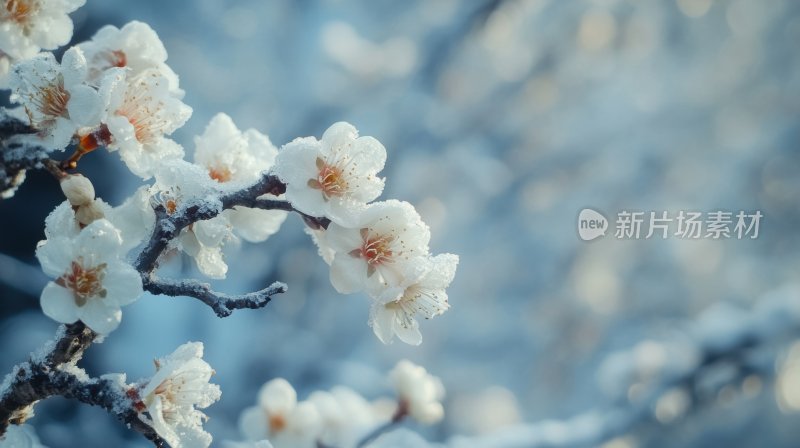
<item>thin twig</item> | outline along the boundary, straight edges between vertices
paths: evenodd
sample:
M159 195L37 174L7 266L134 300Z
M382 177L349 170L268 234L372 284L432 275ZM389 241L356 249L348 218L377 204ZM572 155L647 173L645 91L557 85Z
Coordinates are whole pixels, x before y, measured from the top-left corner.
M288 288L284 283L276 282L268 287L258 291L240 295L230 295L213 291L209 284L193 280L178 280L164 279L142 275L144 289L152 294L174 296L184 296L196 298L212 308L218 317L228 317L235 309L257 309L266 306L271 300L274 295L285 292Z
M275 176L265 174L259 181L247 188L230 193L220 194L217 198L221 207L208 207L208 198L186 204L172 214L167 213L164 207L159 205L155 208L156 216L156 223L149 241L137 259L134 267L141 273L152 273L157 266L158 258L166 249L170 241L176 237L182 229L195 222L210 219L216 216L224 210L252 202L259 196L266 194L282 194L285 190L285 185Z
M361 439L356 446L356 448L364 448L374 441L383 434L391 430L400 424L408 415L409 410L407 402L401 400L399 403L398 408L392 418L387 422L375 428Z

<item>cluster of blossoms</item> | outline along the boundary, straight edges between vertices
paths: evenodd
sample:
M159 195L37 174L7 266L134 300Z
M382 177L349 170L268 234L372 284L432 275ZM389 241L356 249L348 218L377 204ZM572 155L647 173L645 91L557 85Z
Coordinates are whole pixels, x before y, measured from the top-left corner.
M184 92L179 89L177 75L166 65L167 53L156 33L146 24L133 21L120 29L110 26L104 27L91 40L67 49L59 64L51 52L38 53L11 66L8 83L12 91L12 100L20 103L32 126L38 129L46 147L62 151L72 142L77 142L76 157L102 146L111 151L119 150L122 159L133 173L145 179L152 177L154 168L164 159L179 159L185 154L181 145L165 137L186 123L193 110L181 101Z
M308 229L318 246L321 256L330 266L330 278L335 290L344 294L366 291L373 300L370 323L376 335L385 343L391 342L395 334L407 344L418 345L422 340L415 314L428 318L443 314L449 307L446 291L455 273L458 257L451 254L431 256L429 246L430 230L410 203L393 200L370 203L382 193L384 180L377 176L384 166L387 150L373 137L359 137L356 129L348 123L340 122L331 126L319 140L312 137L296 139L282 148L276 158L274 171L286 185L286 198L298 210L309 215L326 217L332 221L327 229Z
M218 280L227 276L226 251L241 240L260 243L278 231L290 211L300 212L330 271L331 284L342 294L365 292L371 297L370 325L381 342L390 343L396 335L407 344L421 344L418 315L429 319L449 309L446 290L454 276L459 257L451 254L432 255L429 250L430 230L410 203L393 200L374 202L383 192L384 180L378 176L387 158L384 146L373 137L359 137L356 127L344 122L333 124L319 140L313 137L299 138L278 149L267 136L253 129L241 131L229 116L219 113L195 139L193 161L184 159L184 147L167 137L187 121L193 110L182 102L183 94L176 74L166 63L167 51L150 26L134 21L120 28L105 26L90 40L67 49L59 62L49 50L65 44L73 33L69 14L86 0L6 0L0 15L0 84L11 88L11 100L21 106L10 111L37 131L36 144L50 151L76 150L54 173L66 198L45 220L45 237L35 251L44 272L52 278L41 293L41 308L48 317L65 324L81 323L102 337L117 329L122 319L122 308L138 300L169 252L182 252L192 258L201 274ZM265 384L260 393L258 405L246 410L240 419L247 446L269 447L351 446L383 420L396 421L409 416L427 425L442 419L442 382L404 360L390 374L399 396L371 403L346 387L316 392L300 403L292 386L280 378ZM156 363L157 372L151 379L131 385L119 384L141 420L173 447L208 447L212 437L203 430L203 409L221 397L219 387L209 383L213 370L202 358L203 345L189 342ZM130 171L148 182L120 205L113 206L98 198L91 180L79 174L67 174L83 155L102 147L117 152ZM0 440L0 446L38 446L25 430L15 429ZM146 268L140 262L149 246L164 243ZM245 201L224 205L222 200L249 191L258 191ZM250 190L268 180L278 186L265 190Z
M296 390L283 378L274 379L263 385L258 395L258 404L243 410L239 423L242 434L249 442L269 442L276 448L313 448L321 446L344 448L354 447L375 428L388 422L398 423L407 416L422 424L434 424L441 420L444 414L441 402L444 396L444 387L438 378L427 373L423 368L403 359L388 375L396 394L395 398L381 398L371 402L348 387L337 386L328 391L313 391L305 401L298 401Z
M72 36L73 30L73 24L68 14L83 6L86 0L4 0L3 6L0 10L0 87L8 87L8 75L11 64L19 60L31 58L43 49L50 50L55 49L68 43Z
M214 372L210 365L202 359L203 351L202 343L195 342L185 344L179 347L170 355L155 361L157 373L134 390L141 400L138 407L146 410L147 415L140 414L141 419L152 426L161 437L174 447L208 447L211 443L213 437L202 429L202 423L207 417L199 409L204 409L221 398L220 388L209 381Z

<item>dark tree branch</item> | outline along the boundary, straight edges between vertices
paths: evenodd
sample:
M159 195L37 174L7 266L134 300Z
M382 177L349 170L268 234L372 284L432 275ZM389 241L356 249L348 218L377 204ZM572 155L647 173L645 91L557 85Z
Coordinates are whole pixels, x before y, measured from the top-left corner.
M153 277L160 257L166 250L170 242L192 223L213 218L224 210L239 206L298 212L306 224L315 229L327 228L330 220L310 216L297 211L286 201L259 199L263 195L282 195L286 186L275 176L265 173L259 181L248 187L234 192L220 192L216 195L187 203L173 213L168 213L163 205L155 206L156 221L152 235L133 265L142 275L144 288L154 294L194 297L211 307L219 317L226 317L237 309L258 309L270 302L273 295L284 292L287 285L277 282L263 290L241 295L229 295L213 291L208 284L192 280L175 281ZM114 405L113 396L108 388L115 386L104 379L82 384L58 368L63 365L75 365L98 335L79 321L60 328L55 340L27 362L15 367L0 393L0 437L10 424L23 423L31 406L39 400L55 395L60 395L103 407L160 447L166 445L152 429L140 420L133 407L122 409ZM58 162L48 159L45 151L41 150L42 157L22 158L27 164L13 165L21 170L29 168L46 169L58 179L65 175ZM3 180L8 168L5 137L14 126L22 126L19 121L3 121L8 118L0 115L0 144L3 150L0 157L0 173L0 192L6 191Z
M17 387L9 390L9 394L4 395L2 403L14 406L18 409L24 409L39 400L54 396L61 396L74 399L90 405L102 407L128 427L140 433L158 447L167 447L166 442L158 436L154 429L140 419L135 400L135 395L131 396L116 382L110 379L94 379L82 380L70 372L56 368L54 369L43 363L27 363L17 367L14 374L17 378L24 378L25 382L18 382ZM0 418L3 431L7 427L9 420ZM0 406L0 412L7 413L8 409ZM12 418L10 423L21 423Z
M47 158L47 149L18 137L35 134L36 130L23 121L9 115L6 109L0 107L0 198L6 198L11 196L15 190L24 181L26 170L31 169L44 169L43 161Z
M193 280L180 280L162 279L151 276L143 275L143 283L144 289L152 294L174 296L184 296L196 298L212 308L218 317L228 317L235 309L258 309L267 305L271 300L273 295L285 292L288 288L284 283L276 282L268 287L258 291L240 295L230 295L213 291L209 284Z
M37 375L55 371L61 364L74 364L81 359L84 351L91 345L97 334L80 322L59 327L55 340L49 344L49 350L37 355L32 355L28 362L19 365L9 374L7 387L0 391L0 434L4 433L9 423L21 423L24 419L24 410L37 401L51 395L42 395L41 390L46 389L47 385L35 383L34 378L46 383L46 378Z
M315 230L326 229L331 222L330 219L323 217L315 217L304 213L294 208L292 204L286 201L278 200L272 200L255 198L252 201L238 205L248 207L269 210L282 210L299 214L307 225Z
M137 259L134 267L143 274L153 272L157 266L158 258L166 249L170 241L176 237L182 229L195 222L210 219L216 216L224 210L250 203L260 196L267 194L279 195L285 191L285 185L275 176L265 174L259 181L247 188L230 193L220 194L218 198L220 207L209 207L208 198L188 203L170 215L163 206L155 207L156 221L153 233L146 246Z

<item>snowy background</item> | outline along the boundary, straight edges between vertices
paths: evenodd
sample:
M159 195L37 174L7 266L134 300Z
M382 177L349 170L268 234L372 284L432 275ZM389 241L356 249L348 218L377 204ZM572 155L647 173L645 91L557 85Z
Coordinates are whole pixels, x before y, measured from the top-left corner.
M782 312L756 312L765 303L791 308L800 298L792 283L799 281L800 167L800 3L790 0L406 1L154 1L92 0L75 14L75 42L85 40L104 24L122 25L134 19L149 23L163 39L194 115L174 136L191 154L194 138L217 111L229 114L241 129L255 127L279 146L299 136L319 136L333 122L346 120L387 146L385 195L413 202L432 229L432 251L458 253L462 260L450 293L452 310L422 325L422 346L382 345L367 326L368 297L338 295L299 218L291 215L280 233L261 245L244 244L229 256L230 277L214 286L228 292L249 292L281 279L291 290L261 311L240 311L223 320L190 298L146 297L125 309L121 328L87 353L85 364L90 373L127 372L130 380L152 374L152 359L167 354L186 340L202 340L224 397L207 411L215 441L239 439L236 423L240 410L253 404L258 386L277 375L289 379L304 399L310 391L345 383L371 399L390 392L384 375L399 359L409 358L443 379L448 391L445 422L430 429L407 425L430 441L500 446L493 432L530 447L538 436L553 446L575 446L575 434L603 434L609 409L643 408L607 438L610 446L794 446L800 435L800 321ZM0 369L4 372L53 335L57 324L40 314L37 297L46 280L32 255L46 215L62 199L51 178L33 172L14 198L0 202ZM613 215L622 210L759 210L765 215L757 240L617 240L609 236L587 244L577 238L576 217L585 206ZM60 398L37 405L33 426L48 447L148 446L102 411ZM638 394L659 371L696 366L698 349L735 345L744 326L761 342L688 386L679 380L642 405ZM100 151L81 162L81 170L95 182L99 196L116 205L139 185L117 158ZM200 275L188 264L168 271L172 275Z

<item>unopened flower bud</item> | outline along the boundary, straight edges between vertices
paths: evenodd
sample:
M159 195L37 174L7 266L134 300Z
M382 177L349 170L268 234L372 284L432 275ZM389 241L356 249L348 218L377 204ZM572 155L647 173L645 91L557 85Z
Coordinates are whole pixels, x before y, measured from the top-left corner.
M64 194L73 206L82 206L91 203L95 197L95 190L90 180L82 175L69 175L61 180L60 185Z
M89 203L78 207L75 213L75 217L80 224L87 226L96 220L104 218L104 213L101 208L97 204L97 202L93 201Z

